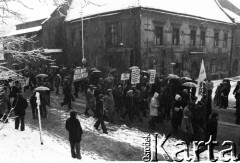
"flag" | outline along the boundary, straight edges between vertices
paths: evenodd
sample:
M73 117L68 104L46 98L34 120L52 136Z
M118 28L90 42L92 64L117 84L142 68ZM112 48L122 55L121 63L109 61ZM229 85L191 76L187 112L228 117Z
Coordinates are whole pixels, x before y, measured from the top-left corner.
M196 102L200 101L203 96L203 88L204 84L203 86L204 79L205 79L207 78L206 73L206 71L204 66L204 62L202 59L200 70L198 79L196 92L197 100Z

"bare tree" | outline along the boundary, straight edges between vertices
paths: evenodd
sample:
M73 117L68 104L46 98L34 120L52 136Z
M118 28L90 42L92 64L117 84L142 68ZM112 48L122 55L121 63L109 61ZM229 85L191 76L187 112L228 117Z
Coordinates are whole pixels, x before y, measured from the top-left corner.
M40 48L29 50L24 49L24 45L27 44L34 44L38 41L34 41L34 40L36 36L28 37L27 38L25 34L24 36L12 36L1 38L0 41L1 42L3 43L3 50L5 54L10 55L16 60L19 62L28 61L34 61L45 60L54 61L50 59L50 57L45 54L44 55L44 50L41 48Z

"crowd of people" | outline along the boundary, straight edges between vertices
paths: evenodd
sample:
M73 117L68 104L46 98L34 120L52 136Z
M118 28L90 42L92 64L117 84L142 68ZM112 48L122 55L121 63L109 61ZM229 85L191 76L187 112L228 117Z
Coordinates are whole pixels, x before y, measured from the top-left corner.
M98 72L89 70L89 76L79 81L73 81L74 69L65 69L64 67L52 68L49 66L42 66L35 69L31 67L24 71L22 75L29 79L26 85L22 90L20 82L16 81L11 88L6 80L0 92L0 117L6 117L11 108L15 108L16 120L15 128L17 129L21 120L21 130L24 130L24 120L25 110L28 106L26 100L22 95L21 90L25 91L29 88L33 93L30 99L30 103L32 110L33 119L37 119L37 110L36 93L35 88L42 86L49 88L49 90L40 91L40 113L43 118L47 118L47 105L50 105L50 92L54 92L58 96L61 92L59 88L62 87L62 93L64 97L61 107L67 105L67 111L73 110L71 102L81 94L85 97L86 101L85 115L89 116L89 109L97 119L94 126L97 130L101 124L103 133L108 134L107 128L104 121L108 121L115 124L118 120L123 123L132 123L136 122L143 123L143 118L151 117L147 124L155 131L159 123L164 123L164 121L171 121L172 131L176 133L181 133L186 142L190 142L194 140L207 140L211 134L216 139L217 131L217 123L212 122L217 120L218 114L213 112L212 107L212 101L217 105L225 109L228 107L228 97L231 86L229 80L224 80L217 88L214 99L212 100L213 82L209 79L204 83L203 96L201 100L197 102L196 91L196 87L187 87L182 84L188 82L197 83L189 78L174 78L162 76L156 77L154 84L149 84L149 74L146 72L141 72L140 77L140 83L136 84L131 84L131 80L121 81L119 76L115 72L108 73L108 77L104 78ZM239 81L233 93L236 98L236 123L239 124L240 112L240 83ZM72 119L67 121L66 128L70 133L71 127L68 126L74 123L79 126L75 119L77 113L71 113ZM79 153L72 152L72 156L80 158ZM76 146L78 149L78 144L72 142L71 147ZM14 99L12 103L10 102L12 97ZM78 130L82 135L82 129Z

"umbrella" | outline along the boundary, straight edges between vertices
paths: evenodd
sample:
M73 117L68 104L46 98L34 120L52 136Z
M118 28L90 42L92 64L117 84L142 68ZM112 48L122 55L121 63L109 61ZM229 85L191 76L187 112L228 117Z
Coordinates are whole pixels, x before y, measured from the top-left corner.
M90 69L92 70L91 71L99 70L98 69L94 67Z
M39 74L35 77L39 78L37 77L48 77L48 75L46 74Z
M94 70L93 73L101 73L101 71L99 70Z
M49 67L53 68L58 68L60 67L56 66L55 67L54 65Z
M112 69L108 71L111 73L116 72L118 70L116 69Z
M188 80L193 80L191 78L187 77L181 77L181 79Z
M145 70L141 70L142 73L147 73L147 71Z
M46 87L42 86L35 88L34 91L50 91L50 89Z
M176 75L172 74L168 74L167 79L180 79L180 77Z
M133 69L139 69L139 67L135 66L133 66L129 68L130 70Z
M185 82L187 83L183 83L182 85L188 87L197 87L197 85L195 83L191 82Z

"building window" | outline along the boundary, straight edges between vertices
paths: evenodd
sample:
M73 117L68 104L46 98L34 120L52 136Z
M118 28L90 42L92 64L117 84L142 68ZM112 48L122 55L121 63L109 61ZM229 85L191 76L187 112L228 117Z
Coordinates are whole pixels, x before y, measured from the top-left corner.
M214 35L214 46L218 46L219 44L219 32L215 32Z
M190 35L191 39L190 37L191 41L191 43L189 43L193 46L197 45L196 44L196 30L191 30Z
M71 36L71 42L72 46L75 46L76 44L76 31L72 31Z
M217 60L211 60L211 73L214 74L215 74L217 69L215 68L217 68L216 61Z
M115 24L109 24L107 27L107 38L108 36L107 40L107 44L110 45L118 45L118 37L117 32L118 34L117 27L117 23L113 23Z
M155 45L158 46L163 45L163 27L155 27Z
M222 71L226 71L227 69L227 59L223 59L222 62Z
M226 47L227 47L228 43L228 33L224 33L224 39L223 46Z
M173 28L172 39L172 44L175 45L179 45L179 29L177 28Z
M200 44L201 46L205 46L205 42L206 32L205 31L201 31L200 36Z

